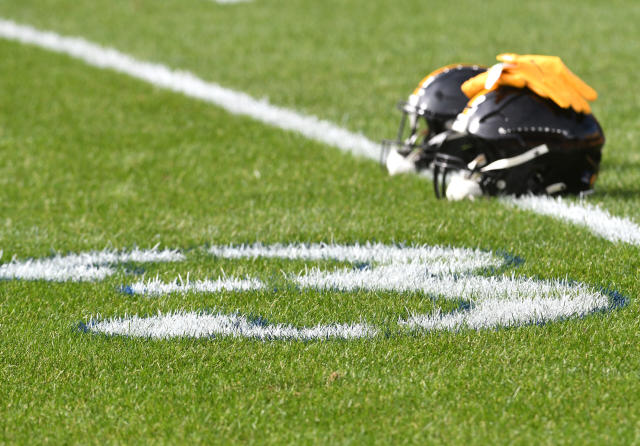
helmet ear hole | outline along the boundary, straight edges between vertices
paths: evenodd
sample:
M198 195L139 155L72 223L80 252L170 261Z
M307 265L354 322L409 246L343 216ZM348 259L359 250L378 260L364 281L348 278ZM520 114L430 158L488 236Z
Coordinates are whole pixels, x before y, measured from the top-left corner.
M429 137L432 137L445 131L449 129L451 124L454 121L451 119L447 120L427 119L427 122L429 130Z

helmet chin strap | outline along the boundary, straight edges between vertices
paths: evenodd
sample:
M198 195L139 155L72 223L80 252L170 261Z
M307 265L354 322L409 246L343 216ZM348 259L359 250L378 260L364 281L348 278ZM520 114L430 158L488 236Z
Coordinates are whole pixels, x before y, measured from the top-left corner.
M480 171L485 172L510 168L523 164L549 152L549 148L546 144L542 144L531 149L519 155L509 158L505 158L497 160L481 168Z
M477 157L466 166L461 165L461 160L450 155L438 154L434 163L434 188L437 198L446 198L453 201L468 198L472 199L483 194L484 174L489 174L493 172L512 168L522 165L548 153L549 149L545 143L531 149L519 155L509 158L502 158L485 165L486 159L482 154ZM565 184L561 186L553 187L545 192L550 194L562 191ZM448 184L447 177L450 172L458 173L451 176ZM505 188L496 183L499 189ZM468 171L468 175L459 174Z

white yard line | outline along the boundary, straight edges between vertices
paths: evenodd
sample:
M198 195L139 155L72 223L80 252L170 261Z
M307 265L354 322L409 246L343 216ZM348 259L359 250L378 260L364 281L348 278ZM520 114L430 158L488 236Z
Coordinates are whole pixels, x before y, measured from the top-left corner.
M621 242L640 246L640 226L628 218L611 215L608 211L597 206L587 203L578 203L566 201L561 198L554 198L542 196L529 196L518 198L504 198L504 202L515 205L519 208L532 211L538 214L548 216L587 228L593 233L614 243Z
M266 100L258 100L244 93L225 88L217 84L205 81L187 71L173 69L161 64L142 61L111 48L107 48L78 37L67 37L48 31L41 31L27 25L21 25L9 20L0 19L0 37L33 45L73 57L98 68L115 70L159 87L167 89L214 104L233 114L244 115L266 124L286 130L297 132L310 139L333 146L356 155L374 159L379 157L379 145L369 140L361 134L356 134L314 116L301 114L296 111L273 105Z
M115 70L159 87L178 92L216 105L233 114L244 115L274 127L296 132L308 138L337 148L355 155L375 160L379 158L379 145L360 134L351 132L325 120L271 104L265 100L258 100L246 94L201 79L187 71L173 69L161 64L142 61L114 49L101 46L78 37L66 37L53 32L40 30L0 18L0 37L36 46L73 57L98 68ZM546 197L511 199L512 203L521 208L586 227L595 234L613 242L623 242L640 246L640 227L628 218L611 216L608 212L590 205L560 201Z

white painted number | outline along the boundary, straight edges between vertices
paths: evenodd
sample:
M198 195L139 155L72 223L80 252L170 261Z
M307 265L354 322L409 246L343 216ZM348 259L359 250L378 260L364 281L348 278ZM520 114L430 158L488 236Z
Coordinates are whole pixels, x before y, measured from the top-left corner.
M476 329L549 322L569 317L582 316L611 307L610 296L582 283L571 283L555 280L537 280L509 275L486 276L486 272L505 266L505 259L489 252L468 249L421 246L404 247L379 244L352 245L316 244L266 245L257 244L249 246L216 246L209 248L210 255L231 259L266 257L306 261L333 260L351 263L352 267L329 270L313 268L299 275L290 275L289 279L300 287L348 292L357 290L421 292L434 297L467 302L466 308L447 313L415 314L398 320L399 325L415 329L438 330ZM85 325L89 332L152 338L233 336L266 339L349 339L377 336L379 328L363 323L319 325L299 328L288 324L270 324L238 314L178 311L146 317L133 316L90 320ZM186 258L178 251L152 249L147 251L112 252L106 251L19 262L14 260L0 266L0 279L13 279L67 281L101 280L115 272L114 265L125 262L179 262ZM263 289L268 285L255 278L222 277L212 280L191 281L187 279L163 283L159 278L134 283L125 288L127 293L151 296L191 292L214 293L222 291L247 291Z

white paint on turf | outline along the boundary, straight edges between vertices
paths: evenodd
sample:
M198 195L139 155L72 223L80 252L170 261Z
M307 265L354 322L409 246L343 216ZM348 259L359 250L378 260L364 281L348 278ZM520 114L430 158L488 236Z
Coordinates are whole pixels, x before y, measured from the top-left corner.
M371 243L348 245L326 244L284 244L265 245L258 243L253 245L225 246L214 246L209 249L209 253L215 256L226 258L277 258L312 261L323 260L333 260L361 264L373 263L380 264L417 264L423 268L428 266L431 273L444 271L455 272L467 271L489 266L498 268L504 261L487 251L424 245L418 246L386 245L379 243Z
M174 70L164 65L141 61L114 49L101 46L78 37L67 37L48 31L41 31L27 25L21 25L9 20L0 19L0 37L38 46L52 51L69 55L95 67L115 70L159 87L164 88L217 105L230 113L248 116L263 123L286 130L297 132L310 139L334 146L356 155L374 159L378 159L380 151L379 146L361 135L350 132L329 122L310 115L304 115L292 110L272 105L266 100L258 100L244 93L225 88L217 84L205 81L188 71Z
M477 300L472 309L444 314L437 310L435 314L425 315L416 314L399 323L415 328L422 328L430 331L439 330L456 330L462 327L474 329L479 329L502 326L513 326L526 324L550 322L570 317L583 316L608 307L608 300L606 296L586 289L584 295L572 293L555 297L526 297L518 298Z
M202 280L190 281L188 277L185 281L180 278L168 283L163 282L158 277L147 281L140 281L126 287L126 292L133 294L152 296L160 296L175 293L185 294L189 292L202 293L215 293L223 291L247 291L263 289L265 285L259 280L254 278L246 279L240 279L233 277L226 277L213 280Z
M0 37L43 48L79 59L92 66L115 70L159 87L178 92L216 105L231 113L248 116L266 124L286 130L297 132L310 139L324 143L355 155L378 160L381 147L360 134L353 133L334 124L311 115L304 115L293 110L273 105L264 100L258 100L244 93L225 88L217 84L205 81L188 71L172 69L162 64L142 61L114 49L101 46L79 37L66 37L50 31L43 31L5 19L0 18ZM640 228L628 218L611 216L607 211L588 205L557 203L551 198L541 197L537 200L513 201L518 207L555 218L585 226L595 234L611 240L640 245Z
M351 292L359 290L375 291L420 292L434 298L441 298L463 303L463 308L450 313L414 314L405 319L398 319L399 326L430 330L457 330L463 328L477 329L549 322L570 317L581 316L610 307L609 296L584 284L553 280L535 280L525 277L499 275L495 276L481 276L505 265L505 260L488 252L470 249L421 246L392 246L375 243L360 245L315 244L215 246L208 249L211 254L225 258L281 258L293 260L333 260L352 263L351 268L337 267L329 270L312 268L288 277L301 288ZM206 337L216 335L244 336L265 339L311 339L363 337L373 336L382 329L362 324L341 325L335 324L298 329L288 325L267 326L263 324L258 326L240 315L179 312L148 317L137 316L89 321L88 329L94 332L158 338L168 338L177 336ZM148 289L149 283L140 285L139 292L166 293L184 289L174 283L163 284L157 278ZM224 328L230 325L236 328Z
M529 210L541 215L545 215L571 223L588 228L591 232L612 242L622 242L634 245L640 245L640 226L627 218L613 216L606 210L588 203L577 203L564 200L560 197L554 198L543 196L527 196L519 198L508 197L504 199L505 202L516 206L522 209Z
M107 250L77 254L59 255L42 259L30 259L21 261L15 260L0 265L0 279L42 280L63 282L68 281L89 281L102 280L115 272L114 265L129 262L147 263L154 262L175 262L184 260L184 255L174 250L159 250L155 247L149 250L134 249L129 251L119 251Z
M85 325L88 331L110 335L123 335L127 336L156 338L191 337L195 338L225 336L253 338L264 340L313 340L336 339L353 339L376 336L376 330L365 324L340 324L318 325L311 327L298 328L285 324L269 324L262 321L249 320L246 316L234 314L229 315L220 313L211 314L200 312L179 312L147 317L134 316L123 318L115 318L103 320L91 320Z
M512 276L485 277L470 274L475 271L496 269L505 262L491 253L478 250L424 246L403 247L374 244L348 246L315 244L311 245L281 245L265 246L258 244L249 246L211 247L210 252L215 255L231 258L248 257L274 257L309 260L331 259L366 265L355 268L337 268L331 271L314 268L292 278L300 287L349 292L361 289L372 291L422 292L428 295L456 301L460 300L470 302L469 309L451 314L415 315L401 323L409 326L435 329L484 328L546 322L572 316L581 316L597 310L608 308L609 297L582 284L571 284L560 281L544 281Z

